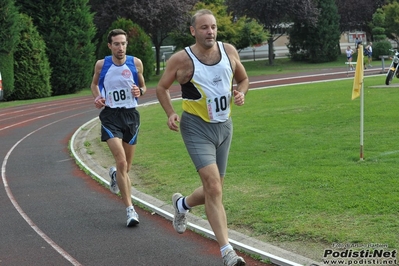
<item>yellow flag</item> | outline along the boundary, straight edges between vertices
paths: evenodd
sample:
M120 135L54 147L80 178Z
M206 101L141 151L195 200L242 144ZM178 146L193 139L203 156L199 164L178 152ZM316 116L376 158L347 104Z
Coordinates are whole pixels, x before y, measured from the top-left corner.
M363 53L363 47L362 45L358 45L357 58L356 69L354 79L352 94L352 100L353 100L360 96L360 92L363 84L364 76L363 78L364 72L364 66L363 62L364 58Z

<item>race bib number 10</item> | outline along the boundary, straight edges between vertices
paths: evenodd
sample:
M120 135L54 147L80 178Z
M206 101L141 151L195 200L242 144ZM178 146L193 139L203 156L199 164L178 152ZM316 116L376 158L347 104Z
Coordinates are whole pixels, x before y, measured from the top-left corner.
M207 104L208 115L210 120L210 122L222 122L228 119L230 112L231 91L228 94L208 99Z

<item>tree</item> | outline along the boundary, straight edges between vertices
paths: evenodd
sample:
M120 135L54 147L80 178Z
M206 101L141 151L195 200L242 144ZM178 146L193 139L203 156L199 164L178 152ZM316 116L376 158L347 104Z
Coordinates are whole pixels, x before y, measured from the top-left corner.
M22 0L17 0L22 10L32 18L39 32L46 42L48 56L52 70L51 83L53 95L59 95L73 93L90 86L92 75L92 71L95 61L95 44L92 42L95 34L95 29L93 21L93 13L91 15L87 0L42 1Z
M263 26L258 23L253 19L250 19L244 16L239 18L233 17L231 13L229 13L225 5L218 3L212 3L206 4L203 2L198 2L190 13L192 15L200 9L207 9L212 11L216 19L218 28L217 35L217 40L220 41L230 43L236 47L239 50L258 44L260 44L267 40L268 34L263 30ZM190 25L190 21L186 21L186 30L183 34L178 31L172 33L172 36L175 41L176 49L181 49L194 43L194 39L189 29Z
M374 41L373 46L373 58L377 59L382 55L386 55L390 54L390 49L393 49L390 40L389 42L385 32L390 32L391 30L398 31L394 28L389 29L389 25L387 29L385 29L386 18L386 14L384 12L385 6L382 8L378 8L376 12L374 13L373 17L373 21L371 24L372 28L371 30L373 34ZM390 6L387 10L390 15L395 15L396 19L391 17L392 21L388 22L398 25L395 21L398 17L396 10L390 10ZM392 5L392 8L398 8L398 5ZM393 33L392 37L396 37ZM394 26L396 25L391 25Z
M155 48L156 54L156 74L160 74L160 63L161 59L160 54L160 49L163 42L169 35L172 31L177 30L184 32L186 23L189 19L189 12L198 0L171 0L167 1L161 0L154 0L150 1L142 0L137 0L133 1L129 0L107 0L101 7L97 7L94 9L98 10L97 19L109 24L109 25L119 17L129 19L141 26L150 37Z
M395 2L393 2L382 7L382 11L384 16L384 20L383 24L385 28L385 32L388 37L389 38L393 40L399 45L399 3L394 1Z
M384 40L388 39L385 33L386 29L384 28L385 24L385 16L384 12L382 8L378 8L376 12L373 14L372 27L372 32L375 43L376 42ZM397 5L396 9L398 7Z
M336 4L334 0L320 0L317 7L320 11L316 24L310 24L309 22L295 21L293 26L290 30L290 42L288 46L291 55L293 59L307 59L311 62L316 63L332 61L336 60L340 52L339 47L340 32L339 27L339 17Z
M363 0L361 1L357 0L335 0L338 8L338 12L340 16L340 31L343 32L351 30L363 30L367 32L370 37L371 30L369 26L369 22L372 21L372 17L375 12L377 8L382 7L388 0Z
M108 10L104 8L105 3L106 4L108 0L89 0L89 4L90 8L94 15L93 20L96 27L96 32L95 36L96 44L96 53L94 54L98 55L98 50L102 48L101 42L102 38L107 32L108 29L112 23L116 20L117 20L118 16L115 12L117 11L115 10ZM104 14L105 12L107 15L106 17ZM96 58L99 59L101 58Z
M4 0L0 2L0 68L0 72L2 76L4 92L4 100L14 91L14 52L15 48L18 43L19 39L19 35L18 35L20 27L19 24L20 24L18 11L15 5L13 0Z
M269 30L270 36L268 40L269 52L269 64L273 65L273 42L284 34L282 30L285 26L290 24L295 19L298 21L311 21L315 23L318 12L311 0L255 0L251 1L245 0L225 0L230 10L232 10L236 16L247 16L254 19L263 25L265 30Z
M104 35L101 44L98 55L99 58L103 58L111 53L107 45L108 42L107 37L110 30L118 28L123 30L128 34L127 38L128 44L126 54L136 56L142 61L144 70L143 71L144 78L148 81L154 72L154 53L151 47L151 40L147 34L141 29L141 27L129 20L122 18L120 18L112 24L108 30Z
M13 100L21 100L41 98L51 96L51 92L50 79L51 73L49 61L45 52L46 47L43 39L39 34L35 26L34 26L31 18L24 14L20 14L20 24L22 28L20 34L20 41L16 48L14 55L17 60L14 60L15 85L15 89L8 99Z
M287 46L289 50L290 58L294 61L305 61L309 60L308 45L307 36L311 35L310 34L310 29L308 23L306 23L294 22L288 32L289 36L289 42Z
M235 44L236 48L239 50L264 43L270 36L263 28L264 27L255 21L256 20L250 19L246 19L245 17L245 22L241 29L239 33L239 37L240 37Z

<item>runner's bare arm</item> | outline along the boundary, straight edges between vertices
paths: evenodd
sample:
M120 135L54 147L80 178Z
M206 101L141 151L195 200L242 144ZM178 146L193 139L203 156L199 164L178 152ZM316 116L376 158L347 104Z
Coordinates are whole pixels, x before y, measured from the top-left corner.
M169 89L173 82L176 80L180 83L184 83L188 81L188 76L190 76L190 68L191 67L187 66L188 57L184 51L180 51L173 55L171 57L168 61L165 71L162 76L157 86L156 91L157 97L166 114L168 118L167 124L170 129L174 131L179 131L179 127L177 123L181 120L176 113L172 105ZM192 72L192 66L191 68L191 74Z
M245 68L241 62L237 51L233 45L228 44L224 44L225 46L226 51L229 57L232 64L234 74L234 78L237 84L237 86L236 90L243 93L245 95L247 92L249 88L249 81Z
M158 83L156 90L156 94L160 103L164 110L168 118L175 113L171 101L169 90L170 87L176 79L180 83L182 83L181 76L181 70L184 65L184 51L180 51L173 55L171 57L168 61L164 72L161 78Z
M137 97L141 96L141 92L143 95L145 94L147 90L143 73L144 73L144 69L142 61L139 58L135 57L134 60L135 65L137 70L138 78L138 82L137 86L134 86L134 91L135 89L134 96Z
M101 95L100 94L99 87L98 88L100 73L104 63L104 62L103 58L102 60L98 60L95 65L94 72L91 84L91 89L92 95L96 98Z
M104 62L103 58L102 60L98 60L96 63L92 80L91 87L92 94L94 97L95 98L94 103L96 108L100 109L105 106L105 99L103 98L102 97L98 86L99 82L100 73L104 63Z

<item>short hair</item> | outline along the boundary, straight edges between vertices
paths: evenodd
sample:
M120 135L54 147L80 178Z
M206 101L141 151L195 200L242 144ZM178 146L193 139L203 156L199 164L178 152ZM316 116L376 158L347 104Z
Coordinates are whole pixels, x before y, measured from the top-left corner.
M112 44L112 37L114 37L118 35L125 35L126 39L127 38L127 34L124 30L120 29L114 29L112 30L108 33L107 40L109 44Z
M213 15L212 11L211 11L207 9L203 9L199 10L192 16L191 21L191 26L193 26L195 28L196 21L197 17L204 15L210 15L214 16Z

